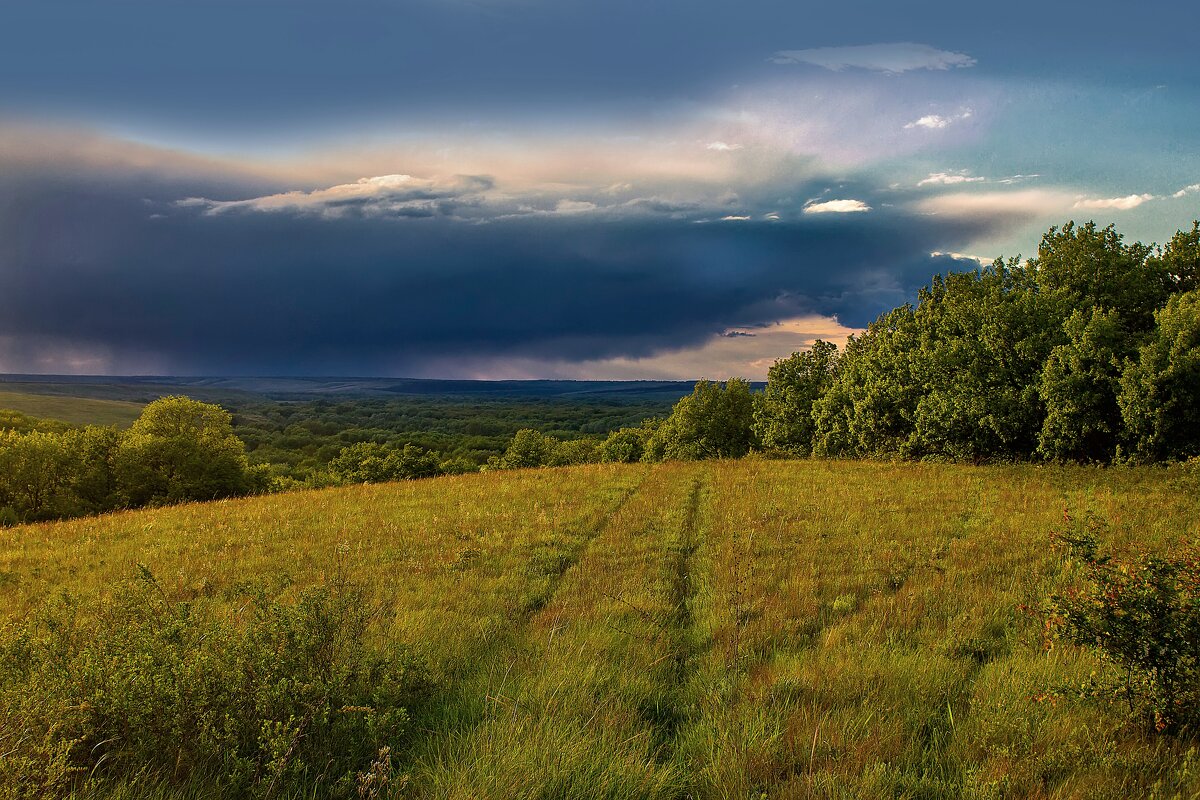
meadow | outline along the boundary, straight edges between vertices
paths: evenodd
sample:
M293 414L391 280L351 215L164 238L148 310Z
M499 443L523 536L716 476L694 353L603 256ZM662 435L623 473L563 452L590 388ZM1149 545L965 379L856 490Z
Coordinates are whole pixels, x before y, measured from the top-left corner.
M1091 513L1106 521L1102 544L1116 552L1167 551L1200 535L1200 479L1186 468L1102 468L742 459L738 461L588 466L482 473L195 504L0 530L0 616L10 632L34 619L47 600L68 592L84 615L99 607L143 564L165 597L234 614L255 591L283 604L296 602L307 588L341 580L363 588L373 613L365 637L403 645L421 667L425 688L408 703L411 724L388 757L389 784L360 783L358 796L433 798L841 798L1194 797L1200 795L1200 765L1193 745L1132 726L1121 708L1075 697L1069 690L1107 667L1088 652L1044 640L1038 605L1078 577L1051 538L1072 517ZM77 797L223 797L217 776L157 772L115 759L74 783ZM20 747L18 705L11 681L0 699L0 765ZM267 796L321 796L326 788L314 782L306 791L266 789Z
M109 425L125 428L129 427L141 412L143 404L129 401L103 399L65 395L53 395L0 389L0 408L14 411L34 417L61 421L73 425Z

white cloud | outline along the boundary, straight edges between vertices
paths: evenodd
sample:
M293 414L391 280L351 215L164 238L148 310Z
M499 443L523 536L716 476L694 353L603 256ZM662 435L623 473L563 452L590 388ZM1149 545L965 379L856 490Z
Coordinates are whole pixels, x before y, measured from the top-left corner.
M1200 183L1196 183L1185 187L1174 193L1172 197L1176 199L1182 198L1190 194L1196 193L1200 192Z
M995 260L983 257L951 251L932 251L929 256L936 258L939 257L949 257L958 260L972 261L984 267L990 266Z
M976 60L966 54L938 49L927 45L909 42L856 46L815 48L811 49L777 51L769 61L779 64L807 63L835 71L856 68L895 74L916 70L943 70L975 66Z
M1036 179L1041 177L1041 175L1037 173L1031 174L1020 174L1009 176L995 181L1000 184L1009 185L1022 182L1026 180Z
M706 144L706 149L716 151L726 152L739 150L743 148L743 145L736 143L731 144L721 141L714 141Z
M206 214L215 214L238 209L245 209L262 212L305 212L331 217L341 216L355 210L367 213L407 216L432 216L446 201L478 198L493 187L492 179L479 176L456 176L444 179L424 179L405 174L391 174L359 179L355 182L309 191L291 191L242 200L222 201L203 198L189 198L177 202L178 206L203 208Z
M1014 191L999 191L972 193L958 192L943 194L923 200L915 208L924 213L975 218L999 215L1010 215L1028 217L1062 213L1071 209L1078 196L1061 191L1038 189L1027 189Z
M868 212L872 210L871 206L859 200L853 199L836 199L823 202L806 204L803 210L804 214L837 213L855 213Z
M955 172L948 172L930 173L928 176L917 183L917 187L933 185L955 185L959 184L983 182L987 180L985 177L969 175L966 171L959 171Z
M911 129L919 127L930 129L942 129L948 126L951 121L950 119L939 115L926 115L912 122L908 123L903 127L906 129Z
M598 207L595 203L588 201L583 201L568 199L562 199L557 202L555 209L556 213L563 214L572 214L585 213L595 211Z
M935 114L923 116L915 120L904 125L905 130L910 130L920 128L935 130L943 129L957 122L971 118L974 114L969 108L957 114L948 116L944 116Z
M1124 197L1110 198L1081 198L1074 204L1073 208L1080 209L1103 210L1109 209L1116 210L1127 210L1135 208L1148 201L1156 199L1155 195L1147 194L1132 194Z
M728 215L721 218L721 221L747 221L751 219L751 216L745 215Z

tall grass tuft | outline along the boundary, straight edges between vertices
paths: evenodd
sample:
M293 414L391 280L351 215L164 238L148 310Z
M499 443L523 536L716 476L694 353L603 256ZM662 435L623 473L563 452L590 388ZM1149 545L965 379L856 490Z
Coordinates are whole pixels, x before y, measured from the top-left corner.
M173 599L147 567L140 566L137 575L96 606L85 605L63 593L44 605L27 621L10 623L0 635L0 730L4 730L5 759L0 760L0 784L10 797L57 795L131 777L171 786L202 777L230 797L270 798L282 792L319 790L327 796L351 797L383 748L400 748L409 732L408 705L426 688L423 673L402 644L365 638L374 613L363 592L342 580L307 588L295 603L282 603L259 592L232 613L221 613L210 602Z

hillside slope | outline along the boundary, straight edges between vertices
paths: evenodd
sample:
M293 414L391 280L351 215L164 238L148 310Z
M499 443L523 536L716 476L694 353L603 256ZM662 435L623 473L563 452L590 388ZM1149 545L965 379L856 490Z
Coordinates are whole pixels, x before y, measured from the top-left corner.
M113 425L124 428L128 427L140 414L142 407L140 403L112 400L40 394L0 389L0 409L8 409L36 417L57 420L75 425Z
M140 563L150 567L168 595L234 605L256 588L286 598L333 576L365 585L383 612L371 635L408 642L430 668L435 690L412 711L417 732L396 757L409 778L405 797L577 797L1113 797L1200 792L1188 748L1132 730L1117 710L1076 700L1036 703L1034 696L1084 679L1101 664L1074 649L1044 650L1037 621L1018 608L1037 604L1065 581L1061 555L1049 542L1065 515L1091 511L1110 521L1107 546L1161 549L1200 536L1200 498L1195 477L1175 471L748 460L653 466L602 466L482 474L183 506L0 531L0 619L24 618L46 596L66 589L84 602L108 592Z

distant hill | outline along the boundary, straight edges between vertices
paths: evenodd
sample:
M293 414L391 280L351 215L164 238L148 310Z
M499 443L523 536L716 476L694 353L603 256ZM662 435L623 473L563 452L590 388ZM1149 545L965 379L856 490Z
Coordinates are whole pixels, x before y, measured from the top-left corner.
M0 387L0 408L19 412L28 416L59 421L75 425L113 425L124 428L129 426L141 413L142 403L117 400L96 399L84 396L73 396L66 394L46 394L21 391L9 391L7 387Z
M382 397L403 395L457 398L476 396L498 399L577 398L627 398L633 400L677 399L691 391L692 381L619 381L509 380L499 381L341 377L208 377L0 375L0 386L11 386L12 391L33 394L119 400L145 403L165 394L186 394L197 399L219 403L223 398L235 402L261 398L291 400L336 396Z

